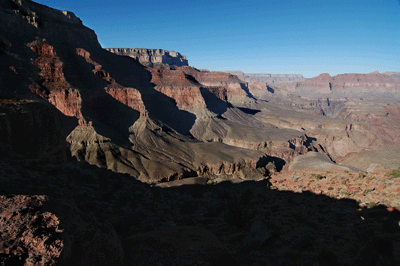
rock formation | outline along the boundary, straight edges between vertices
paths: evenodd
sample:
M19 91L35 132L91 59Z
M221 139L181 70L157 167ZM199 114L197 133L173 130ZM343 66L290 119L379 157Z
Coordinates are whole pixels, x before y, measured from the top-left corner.
M188 66L188 61L185 56L177 52L173 51L169 51L161 49L156 49L134 48L107 48L106 50L119 55L132 57L137 60L142 64L146 66L152 66L150 67L159 66L163 66L167 65L172 66Z

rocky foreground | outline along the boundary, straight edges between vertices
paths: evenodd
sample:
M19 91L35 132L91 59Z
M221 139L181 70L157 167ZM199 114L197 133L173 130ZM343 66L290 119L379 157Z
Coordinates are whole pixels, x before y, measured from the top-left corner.
M392 204L398 204L400 198L398 173L391 174L384 171L365 173L338 170L326 171L291 171L274 175L262 181L250 181L236 180L200 185L185 185L166 188L151 187L133 179L128 175L119 174L82 163L50 164L32 160L25 160L2 147L3 154L8 155L1 160L1 196L2 204L0 216L1 235L0 260L1 265L35 265L40 264L87 265L218 265L228 262L232 265L397 265L400 261L400 214L398 208L388 208Z

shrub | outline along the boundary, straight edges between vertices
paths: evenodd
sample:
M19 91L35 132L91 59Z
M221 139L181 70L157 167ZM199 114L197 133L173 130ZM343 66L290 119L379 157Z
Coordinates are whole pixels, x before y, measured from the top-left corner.
M389 171L389 172L385 175L392 179L397 178L399 178L400 176L400 167L397 169L393 169Z
M366 189L364 190L364 194L365 194L369 193L373 191L373 189Z
M366 172L361 172L363 173L359 173L359 178L365 178L366 177L368 173Z

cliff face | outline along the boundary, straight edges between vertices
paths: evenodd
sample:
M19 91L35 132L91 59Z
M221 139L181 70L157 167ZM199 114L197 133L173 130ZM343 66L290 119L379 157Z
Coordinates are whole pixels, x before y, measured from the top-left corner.
M308 95L315 93L320 94L330 94L333 96L367 97L384 97L388 98L395 97L399 97L400 93L400 81L395 74L384 74L377 72L373 72L368 74L343 74L332 77L328 74L322 74L316 77L308 79L304 81L293 83L291 85L287 85L286 88L289 92L297 94Z
M280 83L296 81L301 81L305 80L305 79L302 74L280 74L258 73L245 73L241 71L230 71L228 72L232 74L238 76L238 78L246 82L255 82L255 81L267 83L269 84Z
M169 51L161 49L155 49L133 48L107 48L106 50L119 55L131 57L139 61L142 65L149 66L165 65L176 66L188 66L188 61L186 57L177 52L173 51Z
M248 90L245 84L235 76L224 72L218 72L200 71L192 67L184 66L185 67L171 68L151 68L147 69L152 73L152 82L156 85L156 89L170 97L175 99L180 107L184 109L206 109L206 107L212 110L214 108L208 104L210 98L215 97L226 103L226 102L238 104L242 104L246 102L250 102L254 100Z
M245 73L241 71L230 71L229 73L237 76L242 82L243 86L247 87L248 91L252 95L256 98L264 100L269 100L272 94L278 95L285 96L286 92L276 87L277 86L284 86L284 84L306 80L301 74L279 74L257 73Z

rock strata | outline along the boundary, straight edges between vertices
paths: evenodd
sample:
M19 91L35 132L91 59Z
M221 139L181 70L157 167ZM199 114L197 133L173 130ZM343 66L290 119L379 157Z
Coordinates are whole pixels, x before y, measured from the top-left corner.
M185 56L177 52L173 51L169 51L161 49L155 49L133 48L107 48L106 50L119 55L132 57L137 60L142 64L146 66L168 65L173 66L188 66L188 61Z
M255 81L267 83L269 84L280 83L296 81L301 81L305 80L305 79L302 74L280 74L258 73L245 73L241 71L230 71L228 72L232 74L238 76L238 78L246 82L253 82Z
M320 75L316 77L286 85L286 89L291 93L303 95L320 94L327 94L336 97L345 95L349 97L381 97L389 98L394 97L399 97L400 93L400 82L395 74L384 74L376 72L365 74L343 74L332 77L326 73Z

